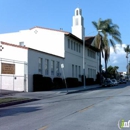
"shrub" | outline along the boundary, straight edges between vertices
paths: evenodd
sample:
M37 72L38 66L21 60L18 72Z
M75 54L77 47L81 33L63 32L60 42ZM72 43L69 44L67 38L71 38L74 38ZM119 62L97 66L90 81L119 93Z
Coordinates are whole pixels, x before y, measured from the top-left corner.
M53 79L54 87L55 89L62 88L64 87L62 78L56 77L54 78Z
M40 74L34 74L33 77L33 91L41 91L43 86L42 77L42 75Z
M86 78L86 85L91 85L95 84L94 79L92 78Z
M66 78L67 86L68 87L78 87L79 85L78 78L70 78L72 77L68 78L70 77Z
M51 78L49 77L43 77L42 75L38 74L34 74L33 77L33 91L40 91L51 90L53 87L53 83Z
M79 82L79 86L83 86L83 84L80 80Z
M42 78L43 82L43 90L51 90L53 87L53 83L51 78L49 77L44 77Z

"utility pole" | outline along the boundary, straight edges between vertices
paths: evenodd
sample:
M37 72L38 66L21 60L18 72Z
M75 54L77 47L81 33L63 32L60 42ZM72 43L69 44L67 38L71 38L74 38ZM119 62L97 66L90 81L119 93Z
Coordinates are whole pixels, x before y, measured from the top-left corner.
M0 41L0 51L2 51L2 49L4 49L4 47L2 45L1 41ZM0 89L2 94L2 74L1 74L1 89ZM1 57L2 58L2 57ZM1 59L2 60L2 59Z

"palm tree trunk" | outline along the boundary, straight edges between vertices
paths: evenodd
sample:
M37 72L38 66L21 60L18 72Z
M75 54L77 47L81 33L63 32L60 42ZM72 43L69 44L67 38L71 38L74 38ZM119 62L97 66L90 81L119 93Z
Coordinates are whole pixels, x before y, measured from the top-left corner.
M100 55L99 62L100 66L99 64L100 77L100 86L102 83L102 78L101 74L102 76L101 71L101 52L100 50Z
M105 76L106 78L104 79L107 79L107 62L105 62Z
M128 63L128 53L127 56L127 80L128 78L128 66L129 68Z

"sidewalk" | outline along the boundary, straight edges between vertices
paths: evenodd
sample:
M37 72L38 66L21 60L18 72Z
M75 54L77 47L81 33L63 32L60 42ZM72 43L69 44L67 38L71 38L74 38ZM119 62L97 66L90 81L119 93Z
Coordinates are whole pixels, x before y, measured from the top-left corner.
M9 91L4 91L1 93L0 94L0 98L3 97L24 97L29 98L42 99L47 98L54 97L58 95L62 95L69 94L78 92L90 90L98 88L102 87L101 86L97 84L95 85L85 86L85 89L84 86L83 86L78 87L72 88L65 89L67 88L53 90L47 91L31 92L21 92L11 91L7 92ZM68 89L68 93L67 92Z
M23 92L7 91L0 91L0 98L4 98L8 97L12 98L10 97L22 98L20 97L24 98L28 98L31 99L27 101L34 101L38 99L39 100L44 99L51 98L64 95L69 94L76 93L78 92L91 90L98 89L102 86L99 85L97 84L95 85L85 86L85 89L84 86L82 86L74 88L70 88L66 89L66 88L54 90L49 91L33 92ZM13 105L21 103L22 102L17 102L10 104L11 105ZM10 105L5 105L5 106L9 106ZM1 104L0 107L2 107ZM67 92L68 89L68 94Z

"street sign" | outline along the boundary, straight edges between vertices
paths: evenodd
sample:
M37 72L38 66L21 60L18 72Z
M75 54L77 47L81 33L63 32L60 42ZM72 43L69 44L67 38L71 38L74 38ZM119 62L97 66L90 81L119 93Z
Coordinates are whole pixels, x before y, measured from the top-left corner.
M64 64L61 64L61 68L64 68Z

